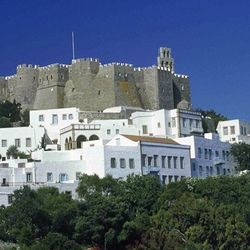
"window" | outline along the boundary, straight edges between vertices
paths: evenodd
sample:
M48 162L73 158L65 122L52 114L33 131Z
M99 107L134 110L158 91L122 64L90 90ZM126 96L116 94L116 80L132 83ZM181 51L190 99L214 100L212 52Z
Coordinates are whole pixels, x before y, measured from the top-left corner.
M166 178L167 176L166 175L162 175L162 184L166 184Z
M229 153L230 155L229 151L226 151L226 160L229 161Z
M161 156L162 166L162 168L165 168L165 164L166 156Z
M240 128L240 134L243 135L244 135L244 129L242 125Z
M196 120L196 128L199 128L200 122L199 120Z
M48 172L47 175L47 182L52 182L53 180L53 174L50 172Z
M26 174L26 182L28 183L32 182L32 174L33 173L29 172L27 173Z
M203 167L201 166L199 166L199 174L202 175L203 169Z
M7 140L2 140L1 143L2 148L3 147L7 147Z
M168 123L168 127L171 127L171 123L169 121Z
M174 117L171 119L172 123L172 127L176 127L176 118Z
M148 130L147 125L144 125L142 126L143 134L148 134Z
M43 122L44 120L44 115L39 115L39 122Z
M213 159L212 158L212 151L213 150L209 149L209 160Z
M173 176L171 175L169 175L168 178L168 183L171 183L172 181Z
M59 179L61 183L62 182L67 181L68 178L66 173L62 173L59 175Z
M18 162L18 168L25 168L25 163L24 162L20 162L19 164Z
M73 118L73 114L69 114L68 117L69 120L72 120Z
M183 169L184 169L184 157L180 157L180 168Z
M246 129L246 127L244 127L244 135L246 135L247 134Z
M62 120L67 120L67 114L63 114L62 116Z
M134 159L132 158L130 159L129 160L129 167L130 169L134 169L135 168Z
M213 168L214 167L210 166L210 175L213 175Z
M152 166L152 157L148 157L148 166Z
M107 129L107 135L110 135L111 134L111 130L109 129Z
M206 174L209 175L209 166L206 166Z
M230 132L232 135L235 134L235 126L230 126Z
M12 204L13 200L13 194L9 194L8 197L8 204Z
M198 151L198 158L201 158L202 156L202 150L199 146Z
M205 150L205 159L208 159L208 149L205 148L204 152Z
M21 145L20 146L21 142L20 144L20 139L15 139L15 145L16 147L20 147Z
M226 154L224 150L222 152L223 160L226 160Z
M190 118L189 123L190 128L192 128L193 124L193 120L191 119Z
M192 163L192 170L195 171L196 171L196 167L195 163Z
M124 158L121 158L120 161L120 168L125 168L126 166L126 162Z
M116 134L119 134L119 129L116 129Z
M174 168L177 168L177 157L175 156L173 157L174 161Z
M183 127L186 127L186 118L184 118L182 119L183 125Z
M116 158L111 158L111 168L116 168Z
M223 135L228 135L228 127L223 127Z
M26 147L31 147L31 138L26 138Z
M168 156L168 167L170 170L171 166L172 156Z
M76 172L76 180L80 180L81 174L81 172Z
M144 167L146 164L146 155L144 153L142 156L142 166Z
M158 155L155 155L153 156L154 160L154 165L155 167L158 166Z
M161 128L161 123L159 121L157 124L158 129L159 128Z
M219 151L215 151L215 156L218 157L219 157Z
M56 124L54 125L58 124L58 115L57 114L53 114L52 117L52 124Z
M177 182L178 180L178 176L175 175L174 177L174 181Z
M216 169L217 171L217 175L220 175L220 167L218 165Z

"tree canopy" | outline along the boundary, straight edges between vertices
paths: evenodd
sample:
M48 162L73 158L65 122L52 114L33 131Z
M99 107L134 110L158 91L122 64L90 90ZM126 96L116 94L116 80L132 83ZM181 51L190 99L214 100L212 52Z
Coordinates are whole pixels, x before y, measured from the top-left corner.
M231 147L231 154L234 158L234 159L237 163L238 170L250 170L250 145L245 143L240 143L238 144L233 144Z
M15 191L13 203L10 207L0 207L0 240L15 243L23 249L77 249L85 249L90 246L102 249L174 249L249 249L250 241L250 174L237 177L224 176L220 177L210 177L206 179L187 179L161 187L158 177L152 176L131 176L125 181L115 180L108 176L102 179L96 176L82 176L78 190L81 200L72 200L68 194L61 193L55 188L41 188L36 191L32 190L28 187Z

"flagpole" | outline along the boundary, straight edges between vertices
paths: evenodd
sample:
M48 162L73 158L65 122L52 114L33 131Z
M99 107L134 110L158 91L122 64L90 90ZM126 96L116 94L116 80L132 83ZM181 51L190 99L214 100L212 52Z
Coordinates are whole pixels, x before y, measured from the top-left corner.
M75 58L75 47L74 36L74 32L72 32L72 51L73 61Z

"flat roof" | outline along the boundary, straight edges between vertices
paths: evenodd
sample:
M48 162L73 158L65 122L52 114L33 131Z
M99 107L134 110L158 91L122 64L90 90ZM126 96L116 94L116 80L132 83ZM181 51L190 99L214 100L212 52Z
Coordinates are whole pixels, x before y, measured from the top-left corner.
M147 136L143 136L129 135L125 135L123 134L121 135L133 141L134 141L138 142L136 141L151 142L156 143L169 144L180 145L180 144L173 140L169 138L163 138Z

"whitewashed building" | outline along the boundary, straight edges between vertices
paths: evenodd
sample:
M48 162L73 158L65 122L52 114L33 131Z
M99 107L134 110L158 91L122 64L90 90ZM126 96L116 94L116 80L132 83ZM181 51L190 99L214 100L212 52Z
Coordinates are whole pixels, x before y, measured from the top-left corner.
M45 133L45 129L42 127L34 127L28 126L30 127L18 127L4 128L0 128L0 153L2 158L6 158L6 152L9 147L13 145L15 145L19 151L21 151L27 154L29 154L33 151L41 146L42 139Z
M227 175L232 175L235 173L235 169L236 165L232 158L230 154L230 150L231 146L228 142L221 142L217 134L209 133L205 133L204 137L198 136L192 136L175 139L178 143L190 146L191 158L191 169L192 177L196 177L203 178L210 176Z
M237 119L233 120L221 121L218 123L217 130L217 131L220 137L220 140L225 142L234 143L239 143L243 142L249 144L250 144L250 123L248 122Z
M61 129L73 123L78 123L79 121L79 109L77 108L60 108L62 109L58 109L36 110L31 110L30 113L30 126L35 127L42 127L46 128L49 138L55 142L58 142L60 145L60 129Z
M202 134L203 132L202 124L201 113L189 110L180 109L176 109L168 110L163 109L155 111L141 111L132 113L131 118L132 124L136 126L139 130L140 135L147 136L151 136L166 137L175 138L189 136L193 134Z
M90 123L85 124L83 123L78 123L72 124L60 130L60 136L61 146L63 150L67 150L74 149L82 147L82 142L96 140L101 139L106 140L110 140L118 134L124 134L139 135L139 131L135 125L129 124L129 119L116 119L114 120L110 119L105 120L94 120Z

